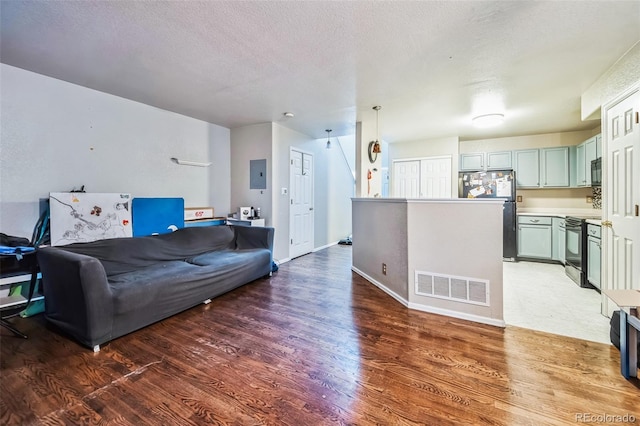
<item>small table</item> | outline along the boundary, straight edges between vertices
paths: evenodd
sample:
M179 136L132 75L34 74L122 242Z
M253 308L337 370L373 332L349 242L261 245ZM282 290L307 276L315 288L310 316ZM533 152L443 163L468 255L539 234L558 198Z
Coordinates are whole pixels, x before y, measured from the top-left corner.
M263 218L255 219L251 219L241 220L237 219L227 218L227 224L229 225L240 226L253 226L264 227L265 225L265 219Z
M638 353L637 347L638 343L638 331L640 331L640 319L638 316L638 310L640 306L640 290L603 290L603 293L613 301L616 305L620 307L620 339L621 371L622 375L627 379L631 377L637 377ZM627 313L626 309L630 310Z
M7 273L4 270L0 275L0 288L5 287L9 287L13 284L30 281L28 298L21 295L9 296L0 297L0 326L7 328L16 335L26 339L28 337L20 331L6 320L19 314L15 313L4 317L2 313L12 309L12 311L26 309L32 301L39 300L44 297L37 295L34 299L34 293L37 281L41 276L38 270L37 262L35 260L35 251L20 253L18 260L27 259L32 263L27 262L23 268ZM10 254L2 253L0 256L4 257L17 258L16 254Z

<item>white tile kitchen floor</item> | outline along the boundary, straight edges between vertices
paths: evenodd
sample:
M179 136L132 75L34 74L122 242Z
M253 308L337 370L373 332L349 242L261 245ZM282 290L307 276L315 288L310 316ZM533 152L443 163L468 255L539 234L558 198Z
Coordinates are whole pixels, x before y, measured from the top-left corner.
M581 288L565 275L562 265L520 261L518 262L503 262L504 316L506 324L536 330L597 342L610 344L609 333L609 318L600 314L601 294L592 289Z

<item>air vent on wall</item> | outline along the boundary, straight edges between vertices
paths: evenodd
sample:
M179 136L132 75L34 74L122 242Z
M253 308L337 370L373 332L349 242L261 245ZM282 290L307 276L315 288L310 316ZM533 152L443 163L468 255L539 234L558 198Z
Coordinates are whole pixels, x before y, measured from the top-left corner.
M489 280L455 276L419 271L415 271L415 290L417 295L425 296L478 305L489 306Z

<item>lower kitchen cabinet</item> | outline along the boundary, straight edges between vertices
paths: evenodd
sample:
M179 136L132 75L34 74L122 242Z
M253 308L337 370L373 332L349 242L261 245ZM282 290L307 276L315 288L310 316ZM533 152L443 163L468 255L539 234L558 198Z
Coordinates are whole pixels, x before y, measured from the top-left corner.
M588 223L587 228L588 237L587 242L587 278L589 283L599 289L601 288L601 230L600 226L589 224Z
M551 260L553 252L552 223L552 218L544 216L530 216L518 215L518 257Z
M564 264L565 262L566 234L565 223L565 218L553 217L552 220L552 259L560 262Z

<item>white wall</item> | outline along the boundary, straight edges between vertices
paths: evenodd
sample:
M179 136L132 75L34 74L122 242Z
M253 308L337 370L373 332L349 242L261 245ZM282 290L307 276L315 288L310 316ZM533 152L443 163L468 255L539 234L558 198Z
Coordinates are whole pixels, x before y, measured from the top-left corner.
M335 242L351 234L351 198L354 194L353 176L334 138L332 149L326 150L326 138L312 139L303 134L274 123L273 128L273 155L274 171L273 175L274 189L273 197L274 225L276 229L274 257L281 260L289 258L289 216L290 202L289 194L283 196L280 189L289 187L290 156L291 148L295 148L313 155L314 163L314 248L322 247ZM343 137L345 145L348 149L349 139Z
M129 192L135 197L184 197L186 206L214 206L217 215L228 210L230 201L230 130L223 127L6 65L0 64L1 110L0 157L0 230L8 234L30 237L40 211L39 201L48 198L49 192L67 191L84 185L87 192ZM170 161L171 157L213 163L209 168L180 166Z
M390 187L393 187L394 172L393 167L393 161L411 159L422 159L430 157L447 156L451 156L452 162L451 174L452 184L452 197L457 199L458 159L459 141L458 137L444 138L422 141L395 143L389 144L388 148L389 152L389 168L391 179L391 183Z
M594 129L582 131L553 133L499 138L464 141L460 141L459 153L486 152L551 147L570 146L577 145L581 143L600 132L600 126L594 122Z
M606 104L614 99L634 85L638 83L640 64L640 41L639 41L631 48L584 93L581 95L581 114L582 120L600 120L601 116L601 106Z
M314 139L276 123L266 123L231 129L231 204L233 212L240 206L260 207L267 226L275 227L274 258L281 261L289 259L289 220L290 198L289 189L290 155L291 147L313 154L314 162L314 211L315 215L314 248L322 247L335 242L351 234L351 198L354 194L353 187L353 178L349 168L336 144L332 150L326 150L326 138ZM267 158L267 190L249 190L249 160ZM287 194L282 195L282 188L287 188ZM348 137L344 143L349 144Z
M261 208L261 217L265 218L265 226L274 226L272 208L273 174L272 146L273 134L272 123L263 123L254 125L231 129L231 210L227 213L237 212L238 207L249 206L256 208ZM266 159L267 165L267 190L250 189L250 161Z
M357 197L380 197L382 193L382 177L383 157L385 153L379 154L375 162L371 163L368 156L368 147L370 142L377 139L376 130L376 122L375 111L362 113L363 120L356 123L356 133L355 137L356 151L356 177L357 181L356 190ZM370 170L372 174L372 178L368 180L368 173Z

